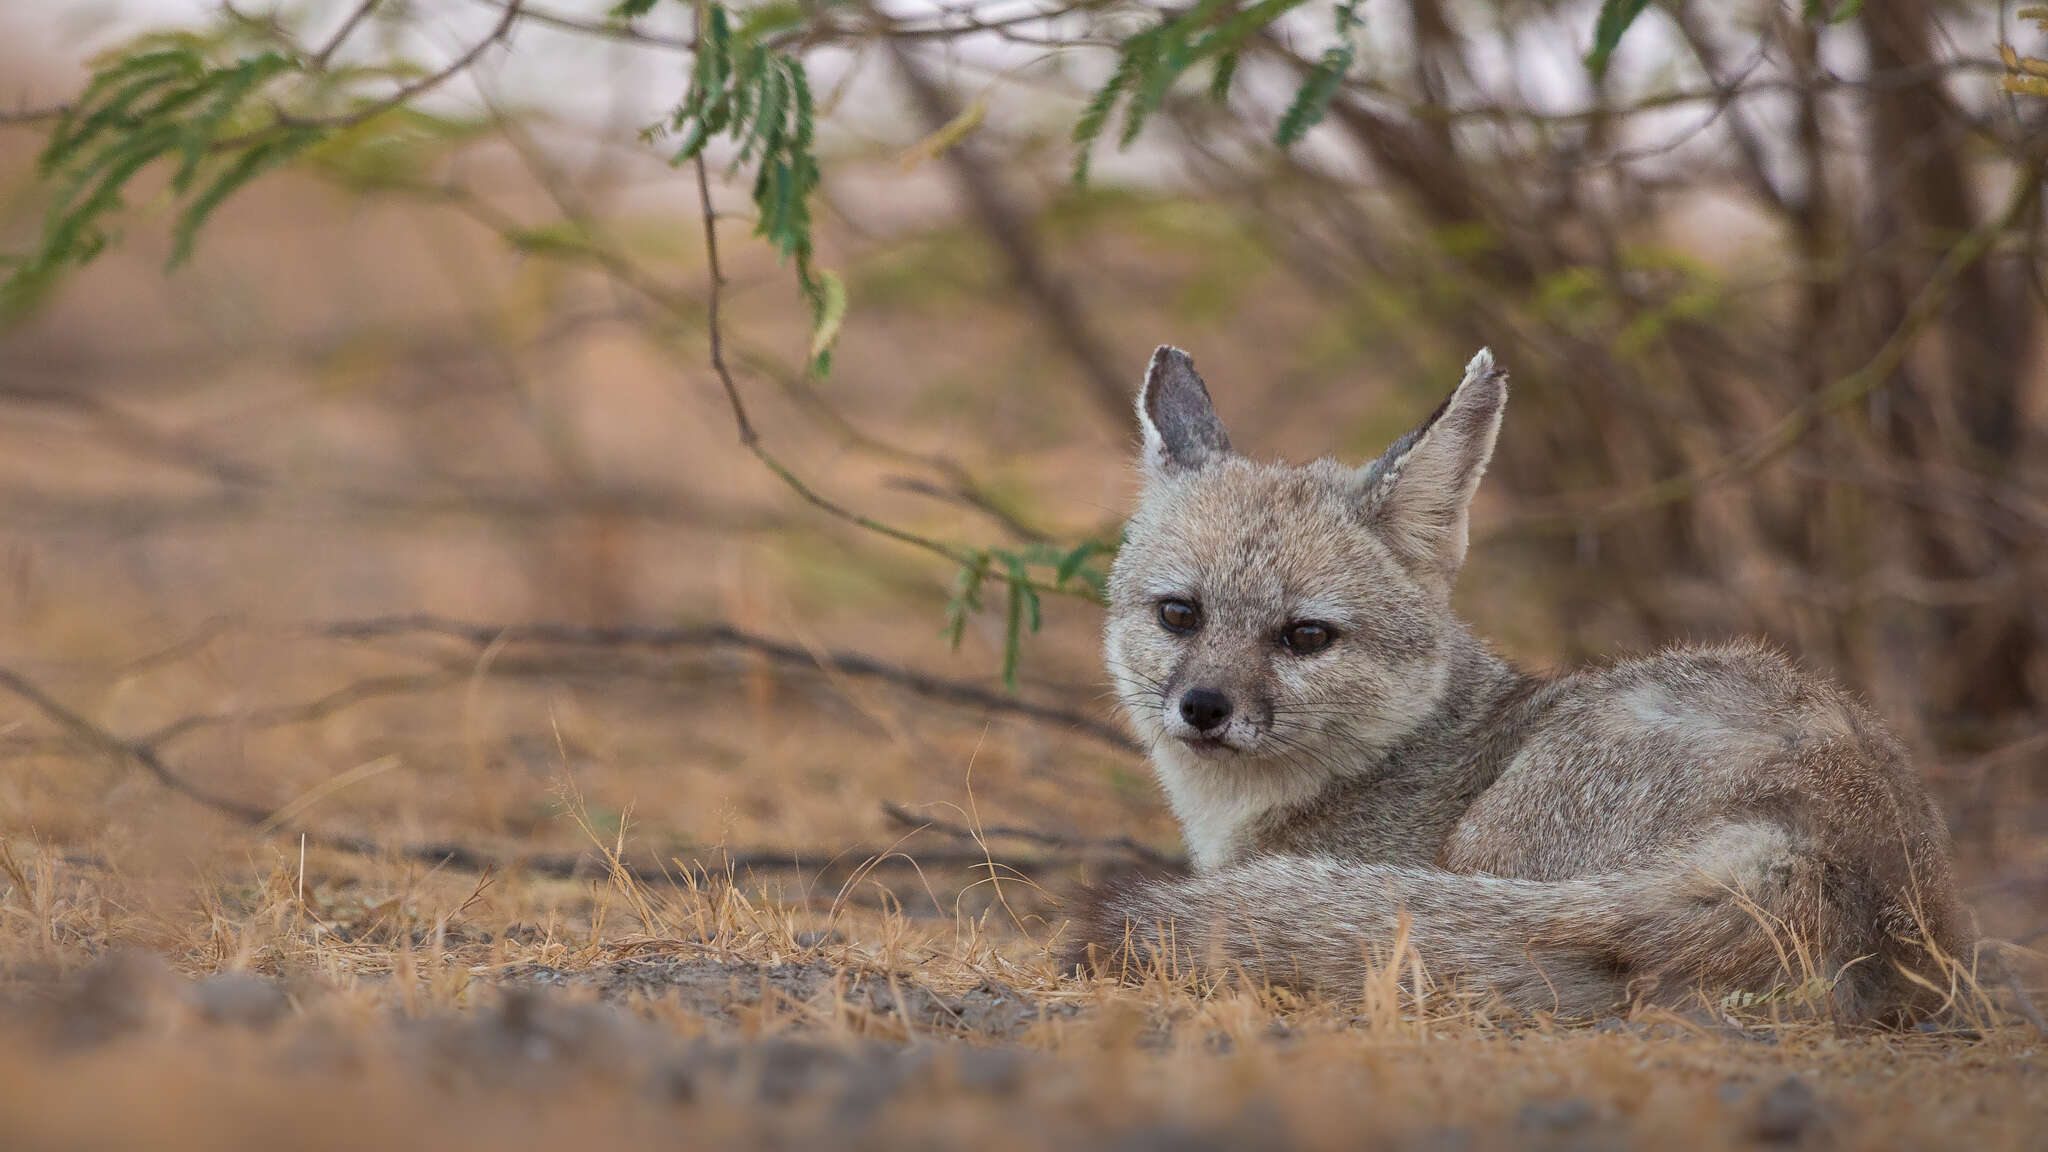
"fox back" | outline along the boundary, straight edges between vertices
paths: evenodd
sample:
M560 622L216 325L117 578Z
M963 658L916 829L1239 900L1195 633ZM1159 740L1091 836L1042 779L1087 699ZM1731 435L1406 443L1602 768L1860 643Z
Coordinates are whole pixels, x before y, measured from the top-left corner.
M1468 510L1502 425L1507 378L1482 351L1442 406L1378 458L1357 467L1323 459L1300 467L1254 461L1236 454L1189 356L1161 347L1139 396L1144 490L1110 578L1107 668L1188 840L1197 876L1112 892L1081 926L1094 960L1169 950L1288 983L1340 987L1355 980L1402 914L1416 919L1416 945L1445 977L1484 985L1521 1006L1596 1012L1644 996L1824 985L1836 1010L1859 1017L1927 1008L1919 982L1962 947L1942 821L1900 746L1849 696L1756 644L1675 650L1564 676L1529 677L1494 656L1451 611L1450 596L1468 544Z

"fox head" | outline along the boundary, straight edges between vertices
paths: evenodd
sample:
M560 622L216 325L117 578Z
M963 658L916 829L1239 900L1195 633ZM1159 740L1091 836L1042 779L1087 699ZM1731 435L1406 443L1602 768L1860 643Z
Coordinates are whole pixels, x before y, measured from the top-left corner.
M1119 699L1162 770L1313 782L1362 766L1422 723L1443 695L1461 629L1448 601L1467 546L1467 510L1495 444L1506 401L1506 379L1485 350L1473 358L1458 386L1429 418L1363 467L1324 459L1300 467L1254 461L1236 454L1189 355L1163 346L1153 356L1137 405L1143 433L1143 493L1110 577L1106 657Z

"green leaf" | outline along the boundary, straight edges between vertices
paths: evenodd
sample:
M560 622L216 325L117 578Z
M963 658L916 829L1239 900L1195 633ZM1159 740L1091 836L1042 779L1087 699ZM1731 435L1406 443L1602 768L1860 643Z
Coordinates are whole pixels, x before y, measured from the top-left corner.
M1327 50L1323 57L1311 71L1276 127L1275 142L1284 148L1299 142L1307 132L1324 118L1353 60L1353 48L1347 44Z
M263 173L281 165L320 139L321 133L316 129L299 129L281 137L263 142L247 149L202 191L193 197L179 217L173 231L173 246L168 265L175 267L189 258L197 232L216 208L230 195Z
M732 44L732 35L728 17L723 4L714 3L709 6L708 20L710 28L709 44L713 52L715 64L721 76L730 76L730 52Z
M820 273L818 278L822 291L822 303L814 323L809 355L813 362L828 354L836 341L846 313L848 302L846 290L840 277L829 270Z
M1602 0L1596 23L1592 46L1585 59L1585 65L1596 78L1604 77L1616 49L1623 35L1649 5L1649 0Z
M1023 585L1013 581L1009 583L1006 605L1004 643L1001 658L1001 674L1004 685L1012 693L1018 688L1017 672L1021 656L1021 629L1023 604L1022 593Z
M710 129L708 124L702 117L692 120L682 145L674 154L671 160L672 165L680 165L689 161L701 153L710 138Z
M1240 10L1215 27L1198 45L1198 56L1205 58L1235 52L1254 34L1288 12L1303 5L1307 0L1259 0L1259 2Z
M1101 550L1101 545L1093 540L1088 540L1077 546L1059 560L1055 573L1055 584L1064 584L1075 576L1089 557Z
M1209 91L1210 98L1219 104L1227 102L1239 58L1235 51L1227 51L1218 56L1213 71Z
M768 48L760 38L801 23L806 10L789 0L773 0L765 9L753 9L736 32L723 3L707 4L700 45L685 96L668 118L667 131L682 134L671 161L678 164L701 157L713 139L723 136L739 145L732 167L755 166L751 195L756 208L754 234L768 240L785 259L793 260L798 286L812 314L811 371L821 375L830 369L830 348L845 313L845 290L835 276L812 269L813 240L809 198L820 182L819 166L812 149L816 110L806 70L798 57ZM643 134L654 138L662 133L652 128Z
M1018 688L1017 673L1021 655L1021 640L1020 629L1022 614L1021 586L1012 582L1009 586L1007 602L1004 643L1001 659L1001 674L1004 685L1012 693Z
M956 573L954 594L948 604L946 625L942 632L956 652L962 642L967 618L981 608L981 589L989 571L991 557L986 553L980 553Z
M752 120L769 64L767 50L761 45L755 44L745 49L730 81L732 116L732 130L736 133L742 131L745 125Z
M267 53L260 57L243 62L227 72L219 83L210 86L210 99L206 107L189 125L183 149L183 160L173 179L173 187L181 192L189 188L196 175L208 148L251 91L271 77L294 66L292 61L277 53Z
M1830 24L1844 24L1856 18L1864 8L1864 0L1842 0L1831 7L1830 0L1804 0L1802 7L1802 19L1809 23L1822 22Z
M204 63L186 52L159 52L118 63L101 76L94 79L72 110L59 120L52 133L51 141L39 158L39 170L46 176L51 175L64 159L77 153L105 132L133 123L128 111L146 94L204 72ZM93 101L117 80L128 80L105 103L94 106ZM81 117L79 110L91 109Z
M771 1L749 10L735 34L742 41L761 41L779 32L799 28L806 22L808 15L803 5L795 0L769 0Z
M1167 46L1165 34L1144 40L1131 48L1132 56L1137 64L1137 73L1130 85L1125 112L1124 128L1119 141L1119 148L1129 147L1149 114L1148 103L1156 106L1157 96L1148 101L1146 91L1156 88L1163 95L1164 88L1174 78L1170 75L1161 77Z
M1201 0L1193 8L1125 38L1120 45L1117 66L1103 86L1092 95L1075 124L1072 137L1077 147L1073 177L1075 184L1086 184L1094 147L1120 103L1125 113L1117 146L1127 148L1140 135L1147 121L1163 104L1173 85L1194 66L1204 61L1214 61L1208 93L1216 100L1225 99L1233 82L1240 52L1250 37L1307 0L1262 0L1223 16L1231 7L1231 0ZM1340 33L1348 46L1351 27L1357 23L1351 3L1338 5Z
M814 102L805 67L800 60L793 57L784 57L782 61L794 98L795 122L791 145L794 152L806 156L813 141L815 126L815 113Z
M657 0L622 0L609 11L608 15L614 19L628 20L646 15L655 7Z

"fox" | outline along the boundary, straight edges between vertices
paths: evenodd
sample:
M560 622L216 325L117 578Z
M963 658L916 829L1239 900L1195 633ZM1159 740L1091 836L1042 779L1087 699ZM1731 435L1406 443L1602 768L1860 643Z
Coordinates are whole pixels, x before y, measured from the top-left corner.
M1755 641L1683 646L1570 671L1536 675L1499 658L1453 611L1450 598L1469 545L1469 509L1504 423L1508 377L1482 349L1433 414L1365 465L1263 463L1236 453L1190 355L1167 345L1153 355L1137 398L1142 489L1108 579L1104 654L1116 701L1143 745L1190 853L1191 873L1106 884L1076 917L1066 962L1096 973L1204 972L1312 992L1356 991L1391 962L1433 988L1493 996L1518 1012L1587 1019L1700 997L1797 997L1842 1020L1904 1024L1940 1013L1972 936L1955 888L1947 826L1902 743L1847 691Z

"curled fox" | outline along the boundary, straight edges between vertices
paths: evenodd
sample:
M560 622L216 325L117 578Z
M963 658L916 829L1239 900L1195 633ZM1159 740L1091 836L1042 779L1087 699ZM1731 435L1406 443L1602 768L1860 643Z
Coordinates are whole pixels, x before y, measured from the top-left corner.
M1323 460L1296 468L1237 456L1189 356L1165 346L1154 355L1139 400L1145 489L1110 578L1106 664L1192 850L1194 875L1112 886L1078 921L1075 960L1116 972L1167 962L1337 993L1360 987L1407 919L1407 938L1432 982L1494 993L1515 1007L1580 1017L1694 996L1825 988L1828 1008L1845 1019L1910 1019L1942 1004L1943 956L1963 954L1969 934L1953 887L1947 829L1901 745L1848 694L1755 644L1688 647L1553 677L1525 674L1493 655L1450 610L1450 592L1467 550L1467 510L1493 449L1507 399L1506 377L1483 350L1430 419L1363 468Z

